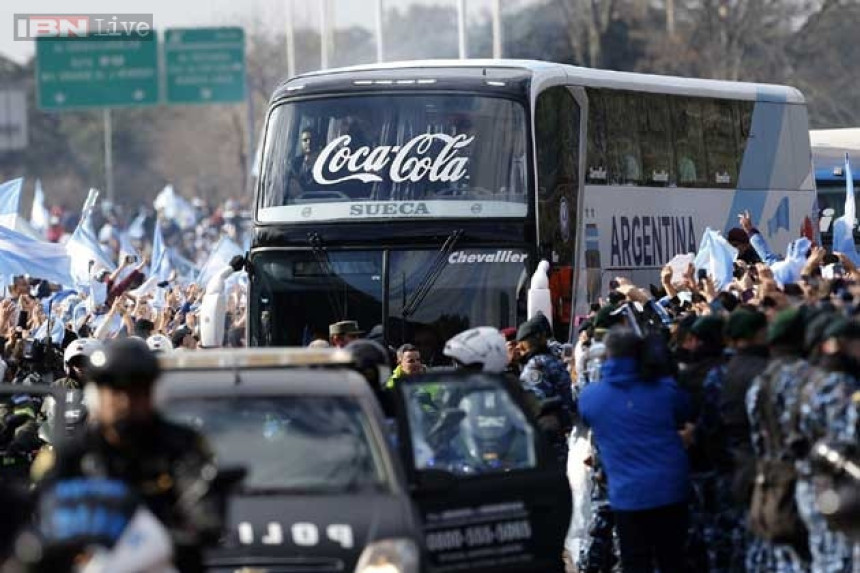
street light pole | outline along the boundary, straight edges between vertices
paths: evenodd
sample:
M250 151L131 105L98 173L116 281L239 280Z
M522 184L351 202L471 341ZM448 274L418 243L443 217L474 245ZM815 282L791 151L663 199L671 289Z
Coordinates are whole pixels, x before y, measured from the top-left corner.
M286 0L286 39L287 77L294 77L296 73L295 46L295 40L294 31L295 23L294 0Z
M383 0L375 0L376 37L377 62L380 63L384 61L383 29Z
M503 39L501 13L501 0L493 0L492 9L493 57L494 59L498 59L502 58L503 48Z
M457 0L458 2L457 6L458 18L458 32L459 54L460 59L467 59L466 42L466 17L465 0Z

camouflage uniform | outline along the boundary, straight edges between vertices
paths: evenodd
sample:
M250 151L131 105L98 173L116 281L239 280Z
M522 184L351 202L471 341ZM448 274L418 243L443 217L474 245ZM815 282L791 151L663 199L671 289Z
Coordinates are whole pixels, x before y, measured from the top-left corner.
M760 392L763 385L767 384L771 390L771 407L773 412L777 413L781 434L786 438L796 434L796 428L792 427L793 412L797 411L803 387L810 377L810 365L804 360L795 356L782 356L773 359L764 373L754 380L746 396L747 412L750 423L750 436L754 452L757 458L780 455L793 457L787 444L782 444L781 452L772 452L767 449L766 434L759 408ZM794 549L787 545L778 545L756 538L751 544L746 556L746 569L751 573L803 573L809 571L809 563Z
M702 445L713 471L698 474L693 481L694 494L691 510L691 542L693 546L687 553L691 556L704 553L704 563L696 563L693 569L706 570L711 573L734 572L742 573L745 569L744 563L749 537L745 523L745 512L734 499L732 493L734 466L727 438L721 409L727 365L719 365L709 371L703 383L701 411L696 425L696 441Z
M847 412L849 408L851 394L858 389L858 379L844 372L822 370L814 370L811 380L804 389L800 406L799 429L806 445L811 446L820 439L844 439L850 435ZM852 573L852 543L842 534L829 529L825 520L816 507L816 489L809 463L806 459L800 459L797 464L799 476L796 495L799 512L808 530L813 573Z
M541 400L545 400L553 398L560 398L567 417L566 426L570 426L574 409L574 405L572 395L571 378L564 363L549 352L535 353L528 356L520 377L520 381L524 389L534 394Z

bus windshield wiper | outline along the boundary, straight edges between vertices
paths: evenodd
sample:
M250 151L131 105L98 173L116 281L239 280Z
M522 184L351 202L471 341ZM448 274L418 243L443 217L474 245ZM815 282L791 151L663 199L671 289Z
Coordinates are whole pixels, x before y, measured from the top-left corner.
M403 305L402 316L405 320L414 313L429 293L431 288L442 272L447 264L447 260L449 255L463 234L463 229L458 229L449 234L442 246L437 253L427 272L422 278L409 300Z
M310 245L312 254L320 268L321 272L333 280L337 276L334 269L327 251L319 234L315 232L308 233L308 241ZM340 306L336 295L330 289L325 289L326 295L331 309L335 317L336 321L345 319L346 315L346 308Z

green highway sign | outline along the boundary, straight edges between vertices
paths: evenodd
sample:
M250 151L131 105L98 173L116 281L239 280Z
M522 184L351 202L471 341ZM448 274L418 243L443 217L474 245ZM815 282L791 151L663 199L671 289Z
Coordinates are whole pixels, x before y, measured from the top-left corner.
M245 54L244 31L237 27L169 29L164 34L165 96L167 104L212 103L232 103L244 101L245 95Z
M59 110L98 107L133 106L159 103L158 44L155 32L151 32L146 38L119 38L107 36L96 36L85 39L73 38L38 38L36 42L37 52L36 74L39 108L46 110Z

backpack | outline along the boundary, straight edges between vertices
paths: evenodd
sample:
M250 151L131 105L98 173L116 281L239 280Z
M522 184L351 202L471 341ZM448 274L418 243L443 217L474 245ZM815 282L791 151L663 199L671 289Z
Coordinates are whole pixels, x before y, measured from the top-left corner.
M772 543L790 545L803 554L808 554L808 532L799 514L795 499L795 488L798 477L795 465L790 456L781 455L785 452L783 435L773 406L772 395L773 377L763 376L760 390L759 411L765 430L765 452L756 462L756 471L749 514L749 523L751 531L759 537ZM792 428L796 423L799 412L796 407L791 414Z

